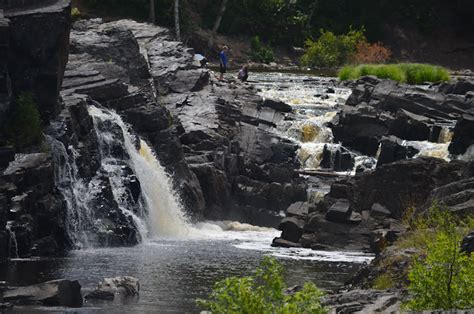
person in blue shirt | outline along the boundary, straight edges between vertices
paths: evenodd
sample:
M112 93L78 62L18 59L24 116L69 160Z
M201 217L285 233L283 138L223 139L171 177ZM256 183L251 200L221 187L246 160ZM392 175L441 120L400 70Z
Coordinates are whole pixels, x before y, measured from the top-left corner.
M227 70L228 58L226 54L227 50L228 52L228 48L225 44L222 48L221 52L219 53L220 65L220 75L219 80L222 81L224 77L224 72L225 74Z

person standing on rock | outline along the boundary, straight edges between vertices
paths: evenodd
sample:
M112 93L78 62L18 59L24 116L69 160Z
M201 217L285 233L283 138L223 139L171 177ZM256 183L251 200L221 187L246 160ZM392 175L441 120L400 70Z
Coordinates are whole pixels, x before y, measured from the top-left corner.
M220 75L219 80L222 81L227 70L228 59L227 55L228 47L225 45L224 44L220 53L219 52L220 68Z

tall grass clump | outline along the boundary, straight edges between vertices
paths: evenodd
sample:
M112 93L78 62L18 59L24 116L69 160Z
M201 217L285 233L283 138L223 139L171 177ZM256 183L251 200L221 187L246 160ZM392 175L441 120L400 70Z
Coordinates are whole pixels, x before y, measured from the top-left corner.
M230 277L216 283L214 288L208 300L198 300L198 304L204 309L216 314L220 313L269 314L310 314L308 313L320 314L327 313L327 309L321 305L320 299L324 294L311 283L306 283L301 291L289 295L284 293L285 285L283 278L283 267L273 258L265 257L257 269L255 276L239 277Z
M450 77L448 72L445 68L438 66L426 64L415 64L403 63L401 64L389 64L373 65L369 64L357 65L350 65L342 68L339 73L339 78L342 80L357 79L363 76L372 75L382 79L391 79L402 83L415 84L421 84L427 82L437 82L448 81Z

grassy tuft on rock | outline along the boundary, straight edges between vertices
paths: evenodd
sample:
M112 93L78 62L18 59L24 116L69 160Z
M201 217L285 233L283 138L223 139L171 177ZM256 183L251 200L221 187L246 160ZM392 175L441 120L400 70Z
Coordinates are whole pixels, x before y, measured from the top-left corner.
M421 84L427 82L437 82L448 81L450 77L448 72L445 68L438 66L426 64L406 63L399 64L387 64L377 65L369 64L344 66L340 71L339 76L340 80L352 80L357 79L363 76L372 75L382 79L391 79L402 83L415 84Z

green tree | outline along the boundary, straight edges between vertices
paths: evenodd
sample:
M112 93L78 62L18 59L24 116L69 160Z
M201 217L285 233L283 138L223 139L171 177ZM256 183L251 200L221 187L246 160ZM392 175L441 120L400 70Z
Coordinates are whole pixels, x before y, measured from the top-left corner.
M441 310L470 309L474 308L474 254L469 255L460 251L460 245L463 238L464 231L473 221L468 217L467 224L458 220L446 207L434 204L430 209L426 217L416 219L413 223L414 232L418 234L416 243L422 244L420 248L422 253L414 262L408 275L410 282L408 289L411 299L404 305L411 310Z
M410 284L408 288L412 298L406 305L409 309L418 311L425 310L439 310L470 309L474 308L474 256L460 252L460 239L455 236L456 233L449 234L441 231L436 237L436 241L428 246L428 253L425 259L416 259L409 274Z
M332 67L339 66L349 61L351 56L356 50L359 43L367 41L364 35L365 29L356 30L351 28L348 33L341 35L335 35L333 32L321 30L319 39L315 41L309 39L306 43L306 51L301 60L302 65L316 67Z
M284 292L285 284L283 278L283 267L273 258L265 257L260 265L257 269L255 276L239 277L231 277L217 282L208 300L198 300L198 304L202 307L214 313L251 314L293 314L308 313L320 314L328 312L319 301L324 294L311 283L305 284L303 289L293 295L286 295Z

